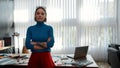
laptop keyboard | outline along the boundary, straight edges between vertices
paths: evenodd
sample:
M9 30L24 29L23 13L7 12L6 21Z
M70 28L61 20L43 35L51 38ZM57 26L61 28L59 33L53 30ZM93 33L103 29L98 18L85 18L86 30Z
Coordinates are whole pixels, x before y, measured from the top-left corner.
M88 64L94 63L88 60L76 60L76 62L75 60L73 64L72 62L72 65L83 66L90 65Z

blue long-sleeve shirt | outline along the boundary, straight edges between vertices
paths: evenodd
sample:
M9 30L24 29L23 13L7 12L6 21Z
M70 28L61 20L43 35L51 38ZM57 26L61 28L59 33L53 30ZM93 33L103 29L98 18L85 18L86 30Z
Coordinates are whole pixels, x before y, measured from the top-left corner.
M32 52L47 52L52 50L49 48L53 47L54 43L54 40L53 29L50 25L46 25L46 24L42 22L38 22L37 24L32 26L28 27L27 31L25 44L27 49L31 49ZM35 50L32 44L30 43L31 41L36 42L47 42L47 48L43 49ZM50 40L48 43L47 41L49 37L50 39Z

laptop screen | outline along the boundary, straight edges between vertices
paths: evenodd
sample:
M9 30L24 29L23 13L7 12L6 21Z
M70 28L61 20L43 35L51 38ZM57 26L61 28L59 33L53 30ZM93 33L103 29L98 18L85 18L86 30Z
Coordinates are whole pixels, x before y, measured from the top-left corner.
M82 47L77 47L75 48L74 59L76 59L85 58L87 54L88 50L88 46L80 46Z

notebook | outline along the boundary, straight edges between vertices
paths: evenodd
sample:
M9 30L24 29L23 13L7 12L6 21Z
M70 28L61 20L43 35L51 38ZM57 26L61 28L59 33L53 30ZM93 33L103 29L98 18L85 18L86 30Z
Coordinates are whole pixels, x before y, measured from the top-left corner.
M77 60L78 59L82 59L86 58L86 57L88 50L88 46L82 46L80 47L75 47L75 50L74 55L67 55L67 57Z

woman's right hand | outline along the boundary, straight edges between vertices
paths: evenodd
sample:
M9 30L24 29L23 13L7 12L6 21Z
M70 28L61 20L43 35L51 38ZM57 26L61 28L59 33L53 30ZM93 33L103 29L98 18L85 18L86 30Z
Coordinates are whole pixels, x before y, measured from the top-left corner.
M32 45L37 45L37 42L31 42Z
M32 45L34 45L34 49L36 50L40 49L44 49L42 47L38 46L37 42L31 42Z
M37 45L34 45L34 49L36 50L40 49L44 49L43 48Z

